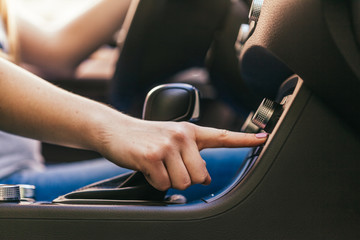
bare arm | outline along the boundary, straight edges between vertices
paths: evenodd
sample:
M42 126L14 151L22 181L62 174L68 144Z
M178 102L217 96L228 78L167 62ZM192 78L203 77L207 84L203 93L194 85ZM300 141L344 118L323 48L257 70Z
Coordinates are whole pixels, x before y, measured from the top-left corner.
M97 151L110 160L123 167L142 171L153 186L161 190L165 190L171 186L178 189L184 189L192 184L200 183L207 184L211 181L204 162L199 153L200 149L211 147L237 147L254 146L264 143L266 138L259 138L252 134L244 134L209 128L200 127L189 123L159 122L144 121L127 116L107 106L60 89L28 72L5 60L0 59L0 129L14 133L48 142Z
M110 40L114 35L117 30L121 27L131 0L102 0L84 11L76 17L70 21L64 22L59 26L54 29L42 29L37 26L35 21L33 21L29 18L25 18L19 13L17 19L18 28L21 50L21 56L24 61L45 69L59 73L72 71L82 61L102 45Z

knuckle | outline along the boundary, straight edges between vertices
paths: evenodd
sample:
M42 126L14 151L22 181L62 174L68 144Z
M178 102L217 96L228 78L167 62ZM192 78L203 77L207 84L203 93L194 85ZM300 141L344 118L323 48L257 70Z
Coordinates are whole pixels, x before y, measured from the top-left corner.
M165 191L169 189L171 186L171 184L169 180L165 180L164 178L164 180L160 182L160 183L156 188L161 191Z
M144 158L147 159L145 160L151 163L155 163L162 160L163 156L163 151L158 147L152 147L148 149L147 150L144 154Z
M201 184L205 182L207 175L207 173L202 173L204 174L198 174L198 175L193 177L192 179L192 183L195 184Z
M172 132L172 139L173 139L177 142L184 142L186 138L186 134L184 130L182 128L178 127L176 128L174 128Z
M181 122L172 128L172 139L176 141L177 142L184 142L191 137L191 135L193 132L191 123L185 122Z
M168 177L164 174L159 174L153 175L155 174L150 174L146 171L143 171L143 173L146 177L151 185L158 190L162 191L166 191L167 190L171 187L171 183Z
M221 129L219 134L220 144L219 142L219 147L224 147L226 146L225 142L226 142L229 136L229 131L225 129Z
M180 124L181 128L187 131L194 129L193 128L193 124L189 122L187 122L183 121L185 122L180 122Z
M179 190L184 190L191 186L191 181L189 177L185 177L180 183L174 183L172 187Z
M206 169L207 163L205 160L202 160L203 165Z
M160 150L160 146L158 150L158 151L162 153L168 153L173 149L174 145L171 141L167 140L168 141L163 141L162 146L161 144L161 148Z
M225 129L221 129L220 132L220 137L223 138L227 138L229 134L229 131Z
M165 139L162 143L154 146L148 147L144 153L143 156L147 162L151 163L155 163L161 161L163 161L166 157L167 156L174 151L174 147L175 147L174 143L169 139Z

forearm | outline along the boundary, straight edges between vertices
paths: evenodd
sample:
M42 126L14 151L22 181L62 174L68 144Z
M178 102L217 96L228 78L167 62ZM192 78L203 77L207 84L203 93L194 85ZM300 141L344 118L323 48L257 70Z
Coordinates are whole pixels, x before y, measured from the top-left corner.
M41 79L0 58L0 128L6 131L48 142L80 148L97 150L100 139L99 133L101 133L102 124L106 124L106 121L112 121L113 116L120 124L123 118L125 123L127 117L110 108L98 103L63 90Z
M70 21L64 22L54 29L40 29L28 19L24 19L20 16L18 19L18 24L22 56L25 61L44 68L55 70L70 69L74 68L82 61L103 44L109 41L121 27L131 0L103 0L96 4L80 14Z

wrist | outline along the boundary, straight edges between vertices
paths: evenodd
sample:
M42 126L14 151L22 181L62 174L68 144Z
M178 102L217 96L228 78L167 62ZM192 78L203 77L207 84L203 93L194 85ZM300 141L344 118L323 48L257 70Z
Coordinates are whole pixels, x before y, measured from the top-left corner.
M106 157L108 151L111 146L116 138L117 144L121 145L122 139L126 139L126 130L130 124L134 119L114 109L105 106L100 103L100 108L92 114L91 123L88 127L89 131L89 143L90 149L99 153Z

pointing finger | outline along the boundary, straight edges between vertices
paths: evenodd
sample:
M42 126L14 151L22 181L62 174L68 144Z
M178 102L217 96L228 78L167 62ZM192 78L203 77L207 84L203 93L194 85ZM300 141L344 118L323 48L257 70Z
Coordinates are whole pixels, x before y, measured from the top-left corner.
M228 147L230 148L235 147L250 147L257 146L262 144L266 141L267 137L267 133L252 134L248 133L234 132L226 130L211 128L204 127L200 127L196 129L196 139L198 146L200 150L205 148Z

